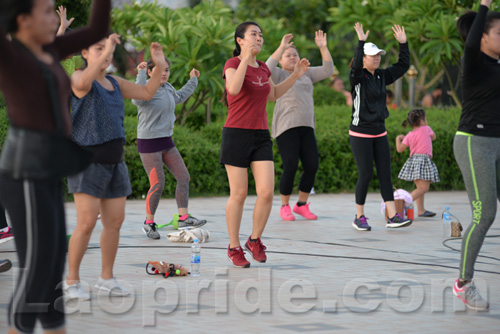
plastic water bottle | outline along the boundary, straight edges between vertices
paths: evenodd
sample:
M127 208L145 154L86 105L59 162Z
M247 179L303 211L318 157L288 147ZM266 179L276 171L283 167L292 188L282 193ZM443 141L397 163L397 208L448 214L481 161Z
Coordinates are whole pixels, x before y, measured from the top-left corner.
M412 220L413 222L414 218L414 209L413 202L412 205L411 203L407 209L407 218Z
M451 208L447 207L446 207L443 213L443 236L446 237L451 237L451 214L449 210Z
M191 275L194 276L200 276L200 261L201 247L198 239L194 239L194 241L191 247Z

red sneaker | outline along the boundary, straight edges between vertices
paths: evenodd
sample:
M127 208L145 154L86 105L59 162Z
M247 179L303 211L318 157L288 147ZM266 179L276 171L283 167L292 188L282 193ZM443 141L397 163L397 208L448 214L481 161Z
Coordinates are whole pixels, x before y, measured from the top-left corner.
M247 261L244 255L245 253L241 247L240 246L236 247L231 251L229 247L228 245L228 259L233 263L234 267L241 268L249 268L251 263Z
M301 206L299 206L296 204L293 209L293 212L298 214L309 220L317 220L318 217L309 210L309 203L306 204Z
M280 216L283 220L288 221L294 221L295 219L294 215L292 214L290 206L287 204L280 208Z
M254 242L250 241L250 236L245 244L245 247L248 251L252 257L254 261L265 263L267 259L267 257L265 253L266 248L262 243L260 238L259 238Z

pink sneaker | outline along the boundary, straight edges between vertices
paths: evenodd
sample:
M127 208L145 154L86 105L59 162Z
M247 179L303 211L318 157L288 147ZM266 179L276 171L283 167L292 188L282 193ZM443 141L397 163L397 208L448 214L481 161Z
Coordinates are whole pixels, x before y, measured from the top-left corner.
M283 220L288 221L294 221L295 219L294 215L292 214L290 206L287 204L283 206L282 206L280 210L280 215Z
M309 210L309 203L306 204L302 206L299 206L296 204L293 209L293 212L298 214L309 220L316 220L318 217Z

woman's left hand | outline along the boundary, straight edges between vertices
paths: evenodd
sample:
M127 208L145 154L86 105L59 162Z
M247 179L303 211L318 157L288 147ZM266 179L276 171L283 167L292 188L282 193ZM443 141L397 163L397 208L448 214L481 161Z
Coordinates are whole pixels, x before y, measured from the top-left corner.
M201 73L197 70L193 68L191 72L190 71L190 76L191 78L195 77L199 78L200 74Z
M393 29L395 39L401 44L406 43L407 39L404 28L404 26L395 25L392 27L392 31Z
M302 58L295 66L294 69L294 73L298 74L299 78L301 76L309 69L310 63L306 58Z
M318 47L318 48L327 47L327 35L321 30L319 30L315 32L315 42Z

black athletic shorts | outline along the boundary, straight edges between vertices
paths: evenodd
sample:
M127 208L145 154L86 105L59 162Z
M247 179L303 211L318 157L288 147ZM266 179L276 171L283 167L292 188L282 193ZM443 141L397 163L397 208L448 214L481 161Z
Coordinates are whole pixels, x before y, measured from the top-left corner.
M267 130L260 130L233 128L229 128L223 127L220 157L220 164L245 168L249 168L251 161L273 161L273 146L269 131Z

